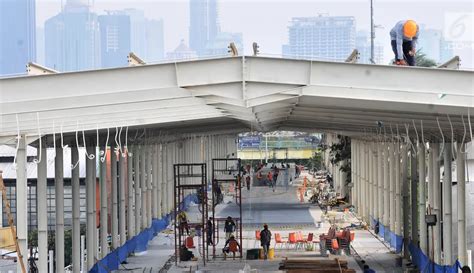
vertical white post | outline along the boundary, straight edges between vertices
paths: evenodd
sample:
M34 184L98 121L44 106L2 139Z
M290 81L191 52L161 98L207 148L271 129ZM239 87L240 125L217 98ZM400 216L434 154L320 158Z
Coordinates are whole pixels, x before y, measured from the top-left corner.
M126 171L127 169L127 162L126 158L119 152L119 197L120 201L119 212L120 212L119 217L119 226L120 242L120 246L124 245L126 241L126 202L125 190L127 182L128 176Z
M466 171L465 160L465 154L461 152L465 149L465 144L457 143L457 149L458 153L456 161L457 185L457 207L458 223L457 227L458 243L458 260L463 266L467 264L466 253L467 253L466 236L466 179L465 175Z
M115 148L114 144L111 144L111 149L110 153L111 159L111 184L112 214L111 218L112 248L113 251L119 247L118 232L118 228L119 224L118 219L118 200L117 165L117 155L115 151L116 146Z
M401 161L403 165L401 165L402 181L401 179L402 184L403 212L403 227L404 249L404 258L408 258L409 254L408 252L409 232L409 205L410 203L409 198L408 169L408 147L406 144L402 144Z
M442 198L443 202L442 204L443 212L443 242L444 264L447 265L452 265L452 200L452 147L451 143L445 143L444 148L444 170Z
M434 202L434 188L435 186L433 172L434 164L433 147L433 143L429 143L428 158L428 209L427 214L434 214L433 208ZM434 251L433 237L434 235L434 229L433 227L429 229L428 230L428 244L429 250L428 248L427 256L432 260L434 259L432 254Z
M433 227L434 231L433 241L434 243L434 263L441 264L441 230L441 203L440 176L440 172L439 143L432 143L433 161L433 211L436 215L437 221L436 225Z
M394 149L395 157L394 155L395 161L395 174L394 172L395 178L395 193L396 197L395 204L395 219L395 231L394 229L395 234L401 236L402 224L403 226L402 219L402 204L401 187L402 185L400 179L401 181L400 150L400 145L398 142L395 146L395 151Z
M161 149L162 145L158 143L157 148L157 166L156 164L157 172L157 176L156 174L157 180L156 179L157 185L156 183L157 190L156 188L157 193L157 197L156 201L157 205L157 218L161 218L163 214L162 209L162 185L163 181L162 172L163 172L162 165L162 153Z
M385 227L385 229L389 229L390 217L390 179L389 158L389 151L388 149L389 145L388 143L384 143L383 151L384 155L383 166L384 164L384 212L383 223Z
M163 142L162 147L162 214L163 216L167 215L169 211L168 204L168 174L168 144Z
M146 145L142 145L140 152L140 175L141 191L142 189L141 196L141 209L142 213L140 221L142 230L146 228L147 228L147 221L146 223L147 217L147 190L146 169L147 163L146 154L147 156L146 149Z
M26 135L21 135L17 152L17 167L16 172L17 176L16 187L17 214L16 224L17 222L17 238L20 250L23 257L23 262L26 268L27 264L28 251L27 247L28 243L27 239L28 233L27 217L28 213L27 200L27 156L26 152L27 148L26 139ZM21 267L19 262L17 262L17 272L21 272Z
M425 167L426 169L425 150L425 143L421 143L417 146L418 152L418 160L419 186L419 194L418 198L419 202L418 214L419 218L420 236L420 247L424 254L428 254L427 243L427 226L425 222L426 206L426 174Z
M64 190L63 149L60 145L59 147L56 147L55 168L55 196L56 218L55 241L55 251L56 271L63 271L65 266L64 265Z
M383 196L384 192L384 183L383 162L383 143L378 143L377 148L377 167L378 193L378 201L377 205L378 209L378 221L381 223L383 219L384 212L383 208L384 200Z
M141 202L141 187L140 189L141 184L140 179L141 181L140 168L140 160L141 154L140 149L140 145L136 145L133 150L134 170L134 177L135 207L135 230L134 234L137 235L140 233L141 229L141 215L142 211Z
M95 247L94 236L95 238L96 228L94 219L96 216L94 213L94 200L95 182L93 177L94 175L94 167L95 161L91 160L86 157L86 194L87 226L87 234L86 238L87 252L87 266L86 270L89 271L93 266L95 262ZM89 154L93 153L93 149L91 146L87 146L87 151Z
M150 144L145 147L147 147L146 152L146 172L147 176L146 180L147 186L147 198L146 202L147 206L147 213L146 226L148 229L151 225L152 221L152 200L153 182L152 171L153 149L153 145Z
M135 156L133 152L133 150L128 150L127 153L127 159L126 157L127 165L127 172L128 178L127 182L128 190L128 197L127 212L128 210L127 217L128 217L127 224L127 233L128 237L126 238L131 239L135 234L135 229L134 216L135 218L134 209L134 195L133 180L134 182L133 175L133 156Z
M72 264L74 273L80 273L80 180L79 176L80 174L79 155L77 147L71 147L71 165L76 167L71 170L72 201L72 216L73 220L72 233Z
M153 202L152 203L152 214L154 219L158 219L158 212L157 214L158 209L157 202L158 197L157 192L158 180L158 157L159 153L158 149L158 145L154 144L151 147L153 152L152 153L152 181L153 185L152 198Z
M86 260L85 255L85 235L81 235L80 240L80 254L81 256L80 260L81 272L84 273L86 272L85 264Z
M396 179L395 170L395 145L392 141L389 146L389 191L390 195L389 210L389 216L390 214L389 221L390 221L389 226L390 231L393 232L395 231L395 222L396 218L395 211L395 198L396 200L395 191L395 177Z
M43 141L42 145L40 161L38 165L37 196L38 216L37 214L38 226L38 251L39 255L38 260L38 272L47 272L48 264L48 255L47 257L48 249L48 230L47 199L47 155L46 142L42 140L39 141ZM2 206L0 202L0 207Z
M47 272L52 273L56 272L54 270L54 252L53 250L49 250L48 255L49 267L49 271ZM18 271L16 272L21 272L21 269L20 271L16 270Z
M369 149L368 158L369 174L368 172L369 182L369 211L370 221L369 225L373 224L372 223L372 219L375 219L374 208L374 189L373 168L374 164L373 151L373 143L369 141L368 145Z
M107 178L107 163L106 159L107 155L107 148L105 148L104 155L104 161L101 159L99 160L100 176L99 175L100 181L100 202L101 206L100 215L100 234L101 258L104 258L108 253L108 198L107 181L106 176ZM112 149L110 152L113 153Z

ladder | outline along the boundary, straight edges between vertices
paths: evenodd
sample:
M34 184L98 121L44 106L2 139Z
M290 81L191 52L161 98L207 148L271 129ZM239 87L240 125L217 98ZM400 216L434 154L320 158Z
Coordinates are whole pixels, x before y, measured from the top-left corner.
M5 206L6 213L8 218L8 222L12 233L12 237L14 241L17 254L17 258L20 264L21 269L22 273L26 273L26 269L23 260L23 256L21 253L18 242L16 232L16 230L14 226L14 222L11 213L10 203L7 198L6 189L3 179L2 175L2 171L0 169L0 189L2 192L3 202Z

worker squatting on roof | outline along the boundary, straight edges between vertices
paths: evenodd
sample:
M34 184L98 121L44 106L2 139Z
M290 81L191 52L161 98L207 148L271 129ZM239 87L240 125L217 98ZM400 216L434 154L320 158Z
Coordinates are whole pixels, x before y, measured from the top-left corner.
M392 49L395 55L395 60L394 64L399 65L403 65L416 66L415 58L416 50L416 45L418 38L419 32L419 28L416 22L412 20L402 20L397 23L390 31L391 43Z

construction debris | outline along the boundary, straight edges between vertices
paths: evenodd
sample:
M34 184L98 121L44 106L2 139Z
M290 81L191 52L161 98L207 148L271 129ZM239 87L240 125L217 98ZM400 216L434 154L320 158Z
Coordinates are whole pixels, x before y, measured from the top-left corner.
M354 273L357 271L348 268L348 264L346 260L341 260L336 258L332 260L330 259L313 260L305 259L288 259L284 260L280 263L279 270L283 270L289 273L318 273L322 272L329 273Z

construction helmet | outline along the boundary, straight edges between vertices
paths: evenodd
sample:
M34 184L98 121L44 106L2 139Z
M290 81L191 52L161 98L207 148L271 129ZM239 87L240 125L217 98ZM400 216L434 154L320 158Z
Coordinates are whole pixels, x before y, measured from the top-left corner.
M405 23L403 28L404 34L407 38L412 38L416 35L418 27L415 21L411 20L407 20Z

